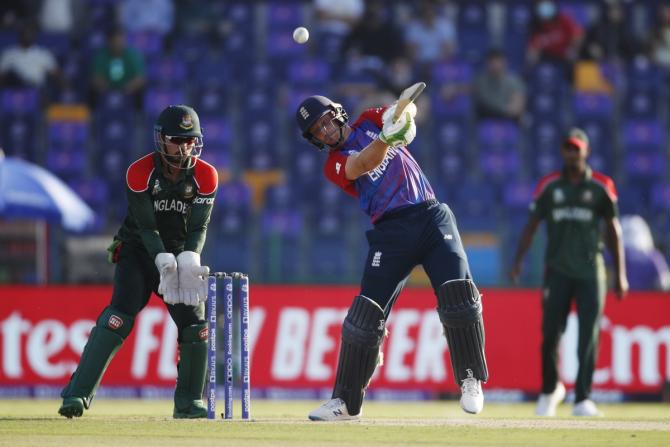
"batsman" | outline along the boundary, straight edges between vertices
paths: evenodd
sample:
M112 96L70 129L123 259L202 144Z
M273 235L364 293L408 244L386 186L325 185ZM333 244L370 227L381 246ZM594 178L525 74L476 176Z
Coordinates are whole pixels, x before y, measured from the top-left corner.
M309 414L310 420L325 421L355 420L360 418L365 391L376 368L381 363L381 346L386 333L385 325L394 304L413 268L419 264L423 265L436 295L437 309L448 342L455 379L462 391L460 403L464 411L475 414L482 411L484 400L481 383L488 380L488 372L484 351L484 331L481 296L471 277L467 259L452 211L447 205L438 201L428 180L408 148L417 133L414 118L416 106L412 103L402 108L402 101L417 96L409 88L394 105L366 110L350 126L347 114L342 106L323 96L310 96L299 105L296 116L303 136L320 150L327 149L328 155L324 167L325 176L358 201L361 208L371 219L374 228L366 233L369 249L358 296L354 298L342 326L341 344L334 388L331 399Z
M89 409L105 370L131 331L137 315L147 304L152 292L161 296L178 330L178 372L174 397L173 418L206 418L207 410L202 397L206 374L208 329L205 318L208 266L201 266L200 259L218 185L218 175L216 169L199 158L203 147L203 136L198 116L193 108L183 105L171 105L162 111L154 128L154 151L133 162L126 171L127 216L109 248L109 260L116 265L111 302L100 314L85 346L78 366L60 395L64 398L58 414L69 418L82 416L85 409Z

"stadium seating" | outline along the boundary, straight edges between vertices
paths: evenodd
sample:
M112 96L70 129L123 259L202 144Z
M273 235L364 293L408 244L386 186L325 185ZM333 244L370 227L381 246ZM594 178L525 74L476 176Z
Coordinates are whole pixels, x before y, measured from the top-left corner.
M144 53L148 83L141 109L119 91L102 95L91 107L91 119L82 123L48 120L43 105L54 97L33 89L3 88L0 94L0 144L5 152L39 162L68 181L100 215L94 231L113 232L126 211L123 174L131 161L153 149L153 122L165 105L191 103L200 114L205 137L203 159L217 166L221 182L207 242L221 248L206 254L211 263L227 271L252 271L257 281L299 281L357 282L366 245L361 228L370 224L353 200L323 178L324 156L302 138L293 120L297 106L307 95L322 94L342 102L353 119L363 106L371 106L367 92L376 88L381 67L354 60L342 61L338 50L341 40L314 33L306 45L295 45L290 32L300 24L318 30L310 1L245 2L238 0L217 5L216 28L179 34L164 41L160 35L146 32L128 35L127 43ZM418 136L409 148L422 165L439 198L453 207L463 234L485 232L504 247L514 246L533 190L540 177L561 168L560 145L566 129L578 125L588 133L592 150L590 164L616 180L622 213L642 213L664 243L670 240L670 214L668 176L668 74L643 55L628 62L598 64L604 80L613 87L611 92L578 91L570 83L564 66L544 62L530 68L524 65L532 0L494 2L457 0L451 3L458 35L457 56L438 62L428 69L429 87L424 94ZM73 102L87 101L91 56L105 44L105 28L114 21L114 0L91 0L81 12L88 24L71 35L40 35L40 42L56 54L72 91L55 97ZM527 82L528 114L518 123L475 119L470 87L489 48L503 48L511 68ZM599 2L560 1L560 8L582 25L590 24ZM636 10L636 19L650 27L654 22L653 9L627 4ZM0 48L16 42L16 33L0 31ZM391 21L398 4L385 2ZM503 14L490 13L497 6Z

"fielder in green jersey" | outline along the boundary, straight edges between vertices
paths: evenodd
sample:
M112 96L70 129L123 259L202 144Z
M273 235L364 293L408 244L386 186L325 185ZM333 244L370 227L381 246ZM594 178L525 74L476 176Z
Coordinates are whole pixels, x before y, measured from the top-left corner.
M542 389L535 412L540 416L555 416L556 407L565 397L565 387L559 380L557 366L557 351L560 339L565 328L572 300L574 297L579 321L578 350L579 367L575 385L575 402L573 416L597 416L601 414L590 397L592 382L597 356L601 317L603 312L606 290L605 268L602 252L602 222L605 221L605 240L614 262L614 285L617 296L622 300L628 289L620 224L618 219L617 194L613 181L607 176L592 170L586 162L590 150L587 135L581 129L571 130L560 148L565 165L562 171L547 175L538 183L530 209L530 216L521 236L510 275L515 283L520 275L523 258L541 221L545 219L548 239L545 257L545 272L543 289L542 350Z
M81 416L84 410L89 408L106 368L132 329L136 315L144 308L153 292L162 298L178 330L179 358L173 417L178 418L204 418L208 414L202 398L206 372L207 326L204 317L204 302L206 298L208 267L200 265L200 254L203 248L218 184L217 170L199 158L203 145L198 115L190 106L168 106L160 115L154 131L155 150L131 164L126 173L126 190L128 201L128 213L109 250L110 261L116 264L111 303L100 314L84 349L78 366L61 394L63 401L58 413L68 418Z

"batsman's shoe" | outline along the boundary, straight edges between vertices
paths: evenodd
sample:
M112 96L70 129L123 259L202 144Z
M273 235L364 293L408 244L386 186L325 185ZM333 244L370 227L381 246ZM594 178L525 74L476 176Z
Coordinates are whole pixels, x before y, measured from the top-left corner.
M317 408L308 415L309 419L313 421L339 421L358 420L360 419L361 413L354 415L350 415L347 409L345 402L340 398L334 398Z
M188 407L179 409L175 406L173 410L173 418L178 419L188 419L207 418L207 408L205 404L202 400L194 400Z
M82 398L78 397L65 397L61 406L58 411L59 414L67 418L80 417L83 415L84 409L84 403Z
M560 382L558 382L555 389L552 393L540 394L537 404L535 413L537 416L548 417L552 417L556 415L556 407L565 399L566 391L565 386Z
M572 414L573 416L588 417L601 417L604 415L598 409L596 405L591 399L586 399L579 402L574 405Z
M484 397L480 380L473 377L468 377L462 381L461 390L462 393L460 403L461 408L466 412L472 414L478 414L483 410L484 402Z

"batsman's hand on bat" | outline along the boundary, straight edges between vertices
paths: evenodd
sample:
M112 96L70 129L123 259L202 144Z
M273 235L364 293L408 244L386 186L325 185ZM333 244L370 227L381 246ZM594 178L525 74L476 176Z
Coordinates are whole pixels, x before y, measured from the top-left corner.
M382 131L379 136L380 140L391 147L406 146L412 142L416 135L416 126L414 119L417 110L415 104L411 103L407 105L404 111L394 124L392 119L397 104L393 103L384 113L382 117L383 126Z
M209 274L209 267L200 265L200 254L190 251L184 251L177 256L177 260L179 275L179 288L180 302L187 305L194 306L206 300L207 294L207 278Z
M158 293L162 296L165 303L170 304L180 303L178 265L175 256L171 253L159 253L155 259L155 264L160 275L160 280L158 288Z

